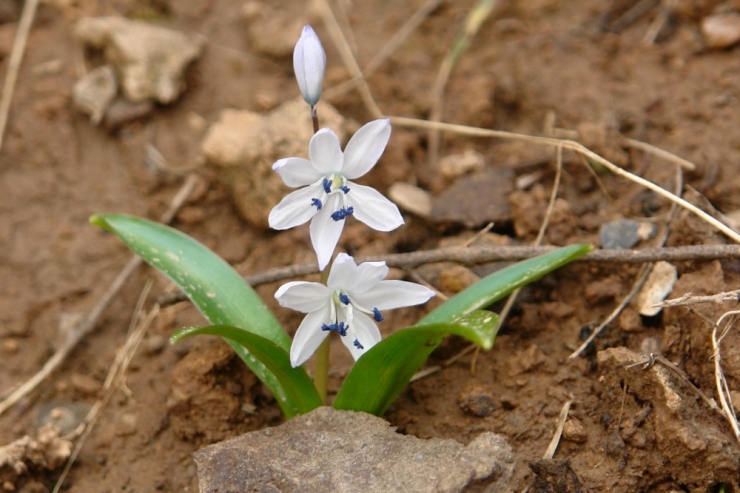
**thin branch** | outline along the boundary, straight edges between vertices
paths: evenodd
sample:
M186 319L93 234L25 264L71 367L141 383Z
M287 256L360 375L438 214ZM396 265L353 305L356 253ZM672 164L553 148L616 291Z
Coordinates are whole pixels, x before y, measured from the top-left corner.
M560 247L550 246L460 246L398 254L392 254L381 256L364 256L355 258L358 263L370 261L385 261L389 267L409 270L421 265L438 262L454 262L464 265L471 266L494 262L508 262L526 259L554 251ZM595 250L575 260L575 262L614 263L622 263L635 264L662 261L672 262L683 261L702 261L740 258L740 245L694 245L679 247L655 248L639 250L607 249ZM257 286L287 279L315 274L319 273L318 264L312 263L275 268L244 277L245 281L252 286ZM158 301L164 305L187 300L183 293L174 293L170 295L162 295Z
M687 293L678 298L667 300L653 305L651 306L658 307L681 306L706 303L715 303L717 304L730 301L732 302L736 302L740 301L740 290L735 290L733 291L723 292L712 295L702 296L695 296L691 293Z
M127 280L142 262L140 257L134 256L128 262L93 309L82 321L78 326L70 330L65 341L54 354L35 375L25 382L0 403L0 416L20 400L31 392L57 368L62 364L80 341L94 329L102 315L109 305L116 297ZM170 222L195 187L197 180L196 175L190 175L172 201L170 207L161 218L162 222Z

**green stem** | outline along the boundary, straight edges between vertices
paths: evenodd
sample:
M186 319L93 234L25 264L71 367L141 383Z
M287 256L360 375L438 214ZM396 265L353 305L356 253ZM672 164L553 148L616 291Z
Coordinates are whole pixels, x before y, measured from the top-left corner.
M325 406L327 403L328 373L329 367L330 347L331 337L326 337L316 352L316 359L314 380L314 384L321 400Z
M328 375L329 371L331 333L329 333L316 352L316 361L314 379L314 384L323 403L327 404ZM333 262L333 258L326 267L321 271L320 280L322 284L327 285L329 275Z

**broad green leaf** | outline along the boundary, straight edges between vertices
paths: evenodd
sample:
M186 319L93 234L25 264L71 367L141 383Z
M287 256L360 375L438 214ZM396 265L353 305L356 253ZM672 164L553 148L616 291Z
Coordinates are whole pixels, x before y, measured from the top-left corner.
M198 327L187 327L179 330L171 337L172 343L196 335L216 335L241 346L245 348L268 368L280 383L286 395L300 414L306 413L322 405L322 401L318 394L314 385L302 367L296 368L291 367L289 355L283 348L262 337L237 327L225 325L214 325Z
M346 378L332 406L338 409L361 411L377 415L382 415L437 346L451 333L470 340L485 349L491 349L499 324L498 315L488 311L478 310L450 322L415 326L398 331L377 344L360 357Z
M515 290L528 284L561 267L592 250L592 246L588 244L575 244L535 257L514 264L491 274L457 294L424 317L417 325L438 323L449 321L478 309L484 308L508 295Z
M244 329L271 341L287 352L290 347L290 339L277 320L254 291L231 266L203 245L192 238L170 227L140 218L121 214L94 215L90 222L117 235L137 254L154 267L166 275L182 289L195 305L212 324L230 325ZM297 406L290 401L276 377L256 358L241 345L227 341L261 381L267 385L276 397L286 417L294 415L298 412Z

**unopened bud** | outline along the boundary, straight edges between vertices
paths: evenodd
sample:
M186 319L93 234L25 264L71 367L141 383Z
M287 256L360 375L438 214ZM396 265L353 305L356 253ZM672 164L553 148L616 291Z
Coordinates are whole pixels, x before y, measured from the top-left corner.
M322 45L318 37L310 25L305 25L294 50L293 59L294 69L297 81L302 95L305 101L311 105L315 105L319 100L321 95L324 75L326 64L326 56Z

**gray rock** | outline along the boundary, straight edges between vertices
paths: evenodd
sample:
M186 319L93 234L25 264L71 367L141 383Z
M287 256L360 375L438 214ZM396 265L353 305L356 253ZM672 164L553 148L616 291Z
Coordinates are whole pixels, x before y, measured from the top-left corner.
M186 67L200 56L205 43L204 38L188 36L176 31L140 21L131 20L120 17L82 18L75 27L75 35L90 47L103 50L108 63L116 68L124 94L131 102L139 102L151 100L166 104L175 101L185 87L183 76Z
M201 449L195 455L201 493L252 492L357 492L362 491L459 492L473 481L486 486L488 492L508 492L508 483L514 468L511 449L501 436L484 432L466 447L452 440L433 439L425 440L397 434L385 420L365 413L338 411L327 406L290 420L279 427L255 432Z
M615 248L628 249L640 242L640 241L654 237L657 232L657 227L653 224L624 219L617 220L602 224L600 231L600 241L603 248Z
M268 228L267 219L270 211L291 189L285 186L277 173L272 170L272 164L279 159L290 157L307 157L308 145L313 133L309 107L300 97L287 102L264 116L254 112L230 109L223 110L218 121L209 128L201 149L203 158L217 168L219 180L228 188L241 215L252 226L263 229ZM345 121L332 106L319 102L318 109L321 126L331 128L342 141L346 137Z
M431 219L440 222L452 222L461 223L468 227L473 228L484 225L489 222L510 222L512 218L512 210L508 198L514 188L514 172L507 168L500 168L486 167L478 171L460 178L444 191L433 199Z
M94 69L79 79L75 84L73 88L73 102L75 107L82 112L90 116L91 123L97 125L101 122L106 111L116 96L118 91L118 86L114 69L111 66L105 65Z

